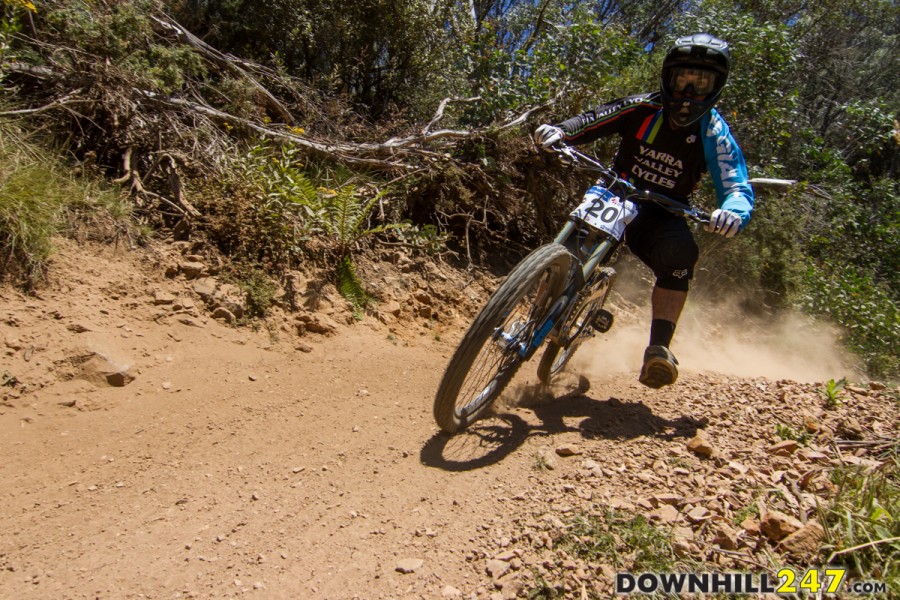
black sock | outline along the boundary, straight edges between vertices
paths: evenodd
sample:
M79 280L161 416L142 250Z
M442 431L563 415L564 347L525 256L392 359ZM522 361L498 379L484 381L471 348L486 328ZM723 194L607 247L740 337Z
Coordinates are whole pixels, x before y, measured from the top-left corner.
M652 319L650 334L650 345L659 345L669 347L675 331L676 324L670 321L662 319Z

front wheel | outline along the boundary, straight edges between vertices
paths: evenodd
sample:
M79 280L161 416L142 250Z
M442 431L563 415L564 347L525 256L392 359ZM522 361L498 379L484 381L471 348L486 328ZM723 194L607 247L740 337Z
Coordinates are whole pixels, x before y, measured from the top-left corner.
M603 307L616 276L614 269L610 267L604 267L597 271L595 281L591 286L590 299L576 308L574 314L570 318L563 337L560 342L548 341L537 369L537 376L542 383L548 384L563 370L579 347L587 338L591 334L593 321Z
M505 388L522 362L522 348L531 340L535 329L564 290L573 258L562 245L548 244L535 250L516 266L490 298L461 341L449 363L436 394L434 405L434 417L441 429L448 433L459 432L481 416Z

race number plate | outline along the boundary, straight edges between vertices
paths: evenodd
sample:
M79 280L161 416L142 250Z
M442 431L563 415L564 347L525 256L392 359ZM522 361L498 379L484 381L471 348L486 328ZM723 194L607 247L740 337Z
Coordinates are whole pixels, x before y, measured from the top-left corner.
M606 233L618 240L622 238L626 226L636 215L636 208L631 201L623 201L608 190L598 186L593 186L587 191L581 204L572 212L570 216Z

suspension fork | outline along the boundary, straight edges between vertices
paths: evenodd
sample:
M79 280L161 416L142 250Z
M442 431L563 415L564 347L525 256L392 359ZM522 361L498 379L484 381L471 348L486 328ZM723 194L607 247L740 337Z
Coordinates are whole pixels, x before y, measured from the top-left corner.
M539 324L527 344L520 347L520 354L526 361L533 355L553 329L555 325L558 330L558 323L564 322L573 304L572 300L576 297L583 284L578 284L577 277L571 277L563 292L551 307L546 316ZM580 274L580 270L577 265L572 265L573 273Z
M591 253L582 264L580 283L582 285L588 280L598 265L608 262L608 259L612 257L621 242L601 233L598 239L598 243ZM576 224L568 220L553 242L564 246L567 240L576 230ZM579 255L575 258L581 258Z
M529 358L547 336L558 340L564 331L563 325L568 323L569 318L575 308L585 302L589 302L597 298L604 293L598 290L587 289L585 285L597 267L610 261L621 242L611 237L603 237L583 263L579 264L577 258L568 284L557 304L564 301L558 311L551 310L548 317L537 329L530 348L522 348L527 351ZM569 220L553 242L563 245L568 238L575 232L576 224Z
M562 314L568 310L572 300L583 285L583 273L576 259L570 269L565 289L556 299L549 298L549 286L547 280L542 280L535 294L534 307L541 306L548 300L554 300L552 304L530 335L516 344L517 352L522 359L528 360L540 346ZM512 336L507 342L514 341L516 336ZM530 318L539 318L536 314ZM499 334L505 336L505 331Z

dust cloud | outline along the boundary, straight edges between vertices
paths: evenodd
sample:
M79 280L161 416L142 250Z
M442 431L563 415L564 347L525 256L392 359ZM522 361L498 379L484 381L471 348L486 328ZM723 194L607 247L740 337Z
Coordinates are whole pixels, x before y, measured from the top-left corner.
M678 326L672 346L682 372L718 373L748 378L761 377L811 383L846 377L854 382L866 379L856 360L841 347L837 328L815 322L796 312L785 312L776 317L749 316L742 313L736 302L716 303L692 302L690 298ZM650 306L631 307L630 313L607 333L585 343L573 359L572 367L588 375L600 376L604 373L639 372L644 350L649 341ZM610 310L615 314L617 308L613 305Z

